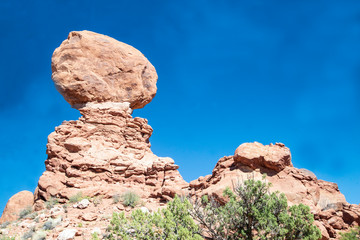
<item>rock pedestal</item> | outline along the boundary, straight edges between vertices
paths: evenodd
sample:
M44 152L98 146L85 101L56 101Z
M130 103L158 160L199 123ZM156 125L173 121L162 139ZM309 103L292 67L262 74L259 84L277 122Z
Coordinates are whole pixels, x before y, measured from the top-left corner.
M129 191L133 191L137 193L144 199L154 198L163 201L170 199L177 193L181 193L182 189L186 189L188 185L177 171L178 167L171 158L164 158L155 156L150 149L149 139L152 133L152 128L147 124L147 120L142 118L133 118L130 114L131 110L128 103L108 103L104 104L89 104L79 110L83 116L78 120L65 122L54 130L56 131L48 136L46 170L40 178L35 196L37 200L47 200L51 197L56 197L65 200L80 192L84 195L89 196L103 195L109 197Z

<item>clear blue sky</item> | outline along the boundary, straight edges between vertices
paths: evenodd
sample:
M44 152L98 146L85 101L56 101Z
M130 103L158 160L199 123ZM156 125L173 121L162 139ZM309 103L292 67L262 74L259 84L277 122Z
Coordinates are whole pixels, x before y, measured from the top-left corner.
M73 120L79 117L78 111L71 108L54 88L51 78L51 55L71 30L89 30L108 35L134 46L144 53L156 68L159 76L157 97L143 109L134 111L134 115L147 118L154 131L151 141L153 150L158 156L171 156L180 167L180 172L187 181L209 174L220 157L233 154L237 146L244 142L258 141L263 143L282 142L291 149L295 167L312 170L319 178L337 183L349 202L360 203L360 93L360 1L261 1L206 1L202 0L160 1L115 0L111 1L71 0L0 1L0 62L0 158L1 164L0 185L0 212L12 195L22 190L34 191L44 166L47 137L63 120Z

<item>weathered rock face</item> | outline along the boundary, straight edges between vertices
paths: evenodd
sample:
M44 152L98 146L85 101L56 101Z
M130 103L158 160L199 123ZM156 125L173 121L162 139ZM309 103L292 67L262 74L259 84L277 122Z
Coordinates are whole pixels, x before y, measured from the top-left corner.
M88 31L80 31L78 32L71 32L66 40L54 51L52 59L52 77L58 90L73 107L77 108L83 104L90 102L129 102L132 109L141 108L151 101L156 93L156 89L157 75L155 69L142 53L130 46L107 36Z
M80 109L82 116L78 121L65 122L48 136L46 170L40 178L38 184L38 188L35 194L37 200L47 200L52 196L65 200L81 191L85 195L90 196L103 195L108 197L131 190L136 192L144 199L157 199L158 201L167 200L173 197L183 189L187 188L188 184L184 181L178 171L178 167L171 158L164 158L158 157L151 152L149 140L153 129L147 124L147 120L138 117L134 118L130 115L131 110L128 103L108 103L104 104L91 104Z
M282 192L286 195L289 205L303 203L310 206L312 212L315 216L315 223L321 229L324 239L336 238L339 231L345 230L354 225L360 225L360 209L359 205L352 205L347 203L344 196L339 191L337 184L324 181L316 178L315 174L305 169L299 169L292 167L290 150L281 143L273 144L265 146L256 142L254 143L244 143L237 148L234 156L229 156L221 158L216 165L211 175L206 176L190 182L190 188L193 194L198 196L209 195L213 196L221 202L225 202L222 193L227 186L232 187L240 182L250 178L261 180L263 175L266 174L266 180L272 183L271 191L277 191Z
M34 202L34 194L28 191L22 191L12 196L8 201L6 205L2 215L0 219L0 224L6 222L8 222L16 220L19 218L19 213L24 209L28 207L32 207L32 206Z

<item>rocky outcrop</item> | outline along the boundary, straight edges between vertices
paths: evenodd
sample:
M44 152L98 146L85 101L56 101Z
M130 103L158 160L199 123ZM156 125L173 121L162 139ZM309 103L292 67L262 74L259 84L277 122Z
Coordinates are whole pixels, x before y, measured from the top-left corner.
M169 200L188 186L177 171L178 167L171 158L164 158L155 156L150 149L149 139L152 133L152 129L147 123L146 119L131 116L132 109L142 107L153 99L156 92L156 83L157 77L155 69L145 57L137 50L130 46L103 35L87 31L70 33L68 38L55 51L52 58L52 77L57 88L67 101L78 109L83 116L78 120L65 122L49 135L47 147L48 158L45 162L46 170L40 178L35 193L37 203L55 197L64 202L72 196L81 193L89 197L100 195L107 197L123 193L130 190L136 192L147 201L153 200L164 201Z
M77 108L83 104L90 102L129 102L132 109L141 108L151 101L156 93L156 89L157 75L155 69L142 53L133 47L107 36L88 31L79 31L77 32L71 32L68 37L54 52L52 58L52 77L58 90L73 107Z
M28 207L32 207L34 203L34 194L28 191L22 191L12 196L8 201L6 205L2 215L0 219L0 224L5 223L3 222L8 222L16 220L19 218L19 213L24 209Z
M191 193L198 196L209 195L224 203L226 201L222 194L226 187L233 187L237 184L249 178L261 180L265 173L267 181L272 183L271 191L280 191L285 194L288 200L289 205L302 203L310 206L312 212L315 216L315 222L322 232L324 239L329 239L338 238L338 231L343 231L355 225L360 225L360 209L359 205L352 205L347 203L344 196L339 190L337 184L324 181L316 178L315 174L305 169L297 169L292 166L290 150L281 143L271 144L265 146L256 142L252 143L244 143L237 148L234 155L221 158L216 165L211 175L206 176L190 182Z

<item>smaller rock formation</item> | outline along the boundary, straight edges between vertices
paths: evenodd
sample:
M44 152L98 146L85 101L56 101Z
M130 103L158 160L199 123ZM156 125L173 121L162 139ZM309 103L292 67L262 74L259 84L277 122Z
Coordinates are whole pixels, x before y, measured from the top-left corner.
M156 84L157 80L157 75L155 69L140 51L126 44L104 35L88 31L70 32L68 37L54 52L52 58L52 78L58 90L71 105L76 108L88 102L129 102L132 109L142 108L153 99L157 90Z
M323 239L333 239L339 237L338 232L343 231L355 225L360 225L360 209L359 205L351 204L347 203L344 196L339 190L337 184L324 181L316 178L315 174L308 170L294 168L291 162L291 155L290 151L284 144L278 143L265 146L257 142L252 143L245 143L239 146L236 150L234 156L227 156L220 159L216 165L211 175L206 176L190 182L190 187L192 194L199 196L208 195L215 197L218 201L223 203L227 200L223 198L223 192L226 187L231 187L249 178L261 180L264 173L267 181L272 183L271 191L278 191L284 193L288 200L289 205L302 203L310 206L311 210L315 217L315 224L322 230Z
M8 201L6 205L2 215L0 219L0 224L5 223L3 222L8 222L16 220L19 218L19 213L24 209L28 207L32 207L34 203L34 194L28 191L22 191L12 196Z

